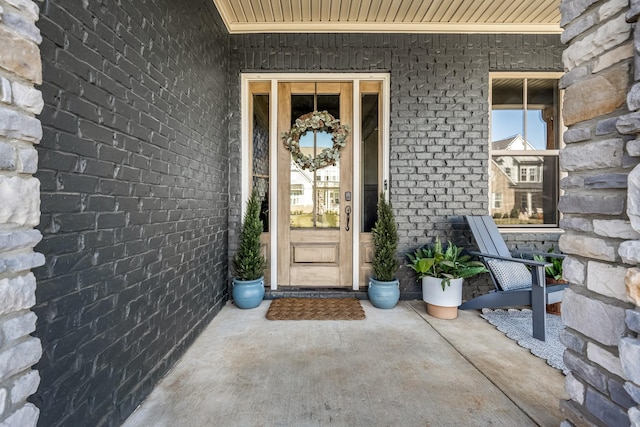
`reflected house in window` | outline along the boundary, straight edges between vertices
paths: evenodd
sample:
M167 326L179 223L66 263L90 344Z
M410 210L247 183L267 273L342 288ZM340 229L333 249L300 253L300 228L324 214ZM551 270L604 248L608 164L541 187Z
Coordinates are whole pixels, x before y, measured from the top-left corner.
M560 90L556 76L542 73L525 73L521 76L511 73L492 73L491 83L490 148L491 153L490 174L490 213L501 227L557 227L559 219L558 205L559 191L559 143L562 139L563 128L559 111Z
M302 169L292 160L290 164L291 175L290 204L292 226L296 228L303 227L317 227L328 228L337 227L338 218L340 209L340 170L339 163L335 166L328 166L312 171ZM301 146L301 154L315 156L314 148ZM316 207L314 214L314 204Z
M491 183L492 193L492 211L495 219L513 219L526 220L530 223L543 220L543 183L542 179L544 167L544 157L532 155L522 156L515 155L511 156L506 155L492 157ZM519 134L514 137L492 142L492 150L509 151L534 151L534 147Z

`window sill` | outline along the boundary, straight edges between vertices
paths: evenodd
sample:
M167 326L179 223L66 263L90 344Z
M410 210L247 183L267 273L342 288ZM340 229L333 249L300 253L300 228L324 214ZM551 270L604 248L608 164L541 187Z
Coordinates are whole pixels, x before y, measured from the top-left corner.
M564 230L557 228L530 228L502 227L498 227L500 233L532 233L540 234L544 233L553 234L560 234L564 233Z

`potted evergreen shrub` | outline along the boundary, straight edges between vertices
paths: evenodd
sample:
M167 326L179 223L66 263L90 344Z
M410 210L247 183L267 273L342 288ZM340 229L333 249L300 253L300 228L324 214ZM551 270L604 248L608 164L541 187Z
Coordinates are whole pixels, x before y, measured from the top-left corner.
M247 203L247 208L243 221L240 237L239 248L233 259L233 265L236 275L233 281L232 297L235 303L239 308L246 309L258 307L264 296L264 272L266 261L262 255L260 238L263 230L263 224L260 218L260 203L258 195L254 190Z
M396 273L399 265L397 257L398 238L397 227L393 213L391 203L386 201L384 193L382 191L379 196L377 207L377 219L372 230L374 246L374 254L372 262L373 268L373 276L369 281L368 295L371 302L375 307L385 309L393 308L398 303L400 294L399 287L399 282L396 277Z
M423 299L427 304L427 312L434 317L445 319L455 319L458 314L458 307L462 302L462 288L463 280L488 271L481 262L472 260L470 256L462 254L463 249L449 242L445 249L438 237L433 245L417 249L414 253L406 255L410 261L409 267L416 271L418 279L422 279Z

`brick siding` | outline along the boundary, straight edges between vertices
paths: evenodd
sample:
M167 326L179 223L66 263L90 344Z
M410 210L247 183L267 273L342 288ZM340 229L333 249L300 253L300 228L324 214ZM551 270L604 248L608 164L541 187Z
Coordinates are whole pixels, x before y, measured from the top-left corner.
M229 162L227 139L227 108L228 34L211 0L91 2L69 1L42 1L39 27L43 36L42 48L44 82L41 88L46 103L41 117L44 133L39 149L42 210L40 229L45 237L37 249L46 256L46 265L37 270L37 334L45 351L38 367L42 377L42 385L33 400L41 410L40 425L118 425L132 412L227 300L227 197Z

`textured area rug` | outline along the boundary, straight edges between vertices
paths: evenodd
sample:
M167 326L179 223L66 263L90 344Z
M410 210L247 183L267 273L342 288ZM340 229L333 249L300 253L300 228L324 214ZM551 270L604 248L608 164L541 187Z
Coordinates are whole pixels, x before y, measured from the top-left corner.
M566 368L563 361L563 354L565 347L559 342L559 333L564 327L560 316L547 313L546 341L541 341L532 337L532 311L528 309L519 310L515 309L504 310L500 309L496 310L487 309L483 309L481 316L495 326L508 337L515 341L522 347L529 349L531 353L547 361L549 365L566 373Z
M273 300L265 317L270 320L360 320L365 318L365 314L363 309L358 300L354 298L283 298Z

